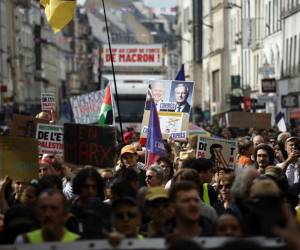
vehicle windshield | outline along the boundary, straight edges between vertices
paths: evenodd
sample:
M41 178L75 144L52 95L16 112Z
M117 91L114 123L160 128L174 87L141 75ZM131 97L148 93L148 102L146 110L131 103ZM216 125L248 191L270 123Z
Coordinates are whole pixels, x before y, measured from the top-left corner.
M141 123L142 121L144 111L145 101L146 98L145 95L141 95L132 97L129 95L125 95L127 96L119 96L119 101L121 116L122 122ZM117 116L116 121L119 121L119 118Z

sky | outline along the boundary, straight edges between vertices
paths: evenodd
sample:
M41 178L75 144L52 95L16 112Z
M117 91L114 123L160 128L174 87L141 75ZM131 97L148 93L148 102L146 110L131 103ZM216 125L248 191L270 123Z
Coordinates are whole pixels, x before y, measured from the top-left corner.
M144 0L145 4L152 7L157 7L164 8L173 7L177 4L177 0ZM79 4L82 4L86 1L84 0L77 0Z

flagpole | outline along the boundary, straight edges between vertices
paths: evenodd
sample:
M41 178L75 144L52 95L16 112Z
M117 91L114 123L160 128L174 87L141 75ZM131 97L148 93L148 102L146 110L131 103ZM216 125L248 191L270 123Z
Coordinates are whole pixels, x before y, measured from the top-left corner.
M115 73L113 59L112 54L111 43L109 33L107 20L106 11L104 0L102 0L103 9L104 11L104 15L106 27L108 42L109 46L110 56L111 63L113 75L114 85L116 97L116 101L117 105L118 115L120 127L120 130L123 143L124 141L123 130L121 118L121 114L120 110L118 94L117 90L117 86L115 77Z

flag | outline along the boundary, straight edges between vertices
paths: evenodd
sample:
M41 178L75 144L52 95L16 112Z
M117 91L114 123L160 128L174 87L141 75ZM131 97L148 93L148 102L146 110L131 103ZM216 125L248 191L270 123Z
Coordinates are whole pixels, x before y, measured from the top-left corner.
M45 8L45 14L48 22L52 29L55 33L58 32L66 25L72 20L75 15L76 5L76 1L74 0L40 0L41 5Z
M280 112L276 115L275 120L275 121L279 130L279 131L283 132L287 132L287 130L284 118L284 114L281 112Z
M102 125L108 125L113 123L113 117L112 102L112 98L111 94L110 85L109 85L106 87L105 94L101 108L99 118L99 124Z
M147 142L146 146L147 152L147 166L150 166L156 162L159 158L167 155L166 149L165 149L162 137L159 121L157 110L153 99L151 95L150 103L151 102L150 116L149 119L147 135Z
M183 63L179 71L180 72L178 72L176 77L175 80L185 81L185 74L184 65Z

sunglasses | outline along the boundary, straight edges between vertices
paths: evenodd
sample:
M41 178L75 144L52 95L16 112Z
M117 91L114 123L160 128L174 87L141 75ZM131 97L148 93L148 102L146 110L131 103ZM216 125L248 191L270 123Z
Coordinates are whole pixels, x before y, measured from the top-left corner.
M151 180L153 176L147 175L146 178L147 179Z
M219 190L224 189L222 188L229 189L231 188L231 185L230 184L220 185L222 184L218 185Z
M137 214L132 212L127 212L123 213L116 213L115 216L117 219L122 220L123 220L127 217L129 219L135 219L137 216Z

